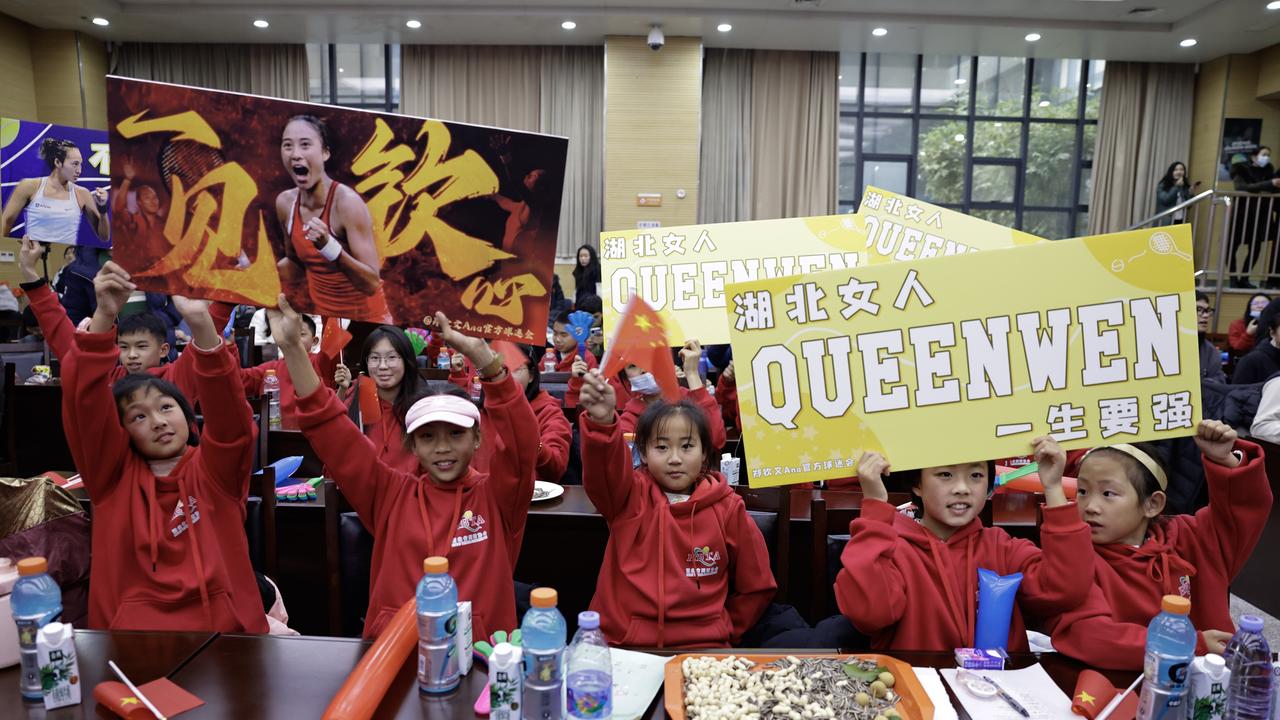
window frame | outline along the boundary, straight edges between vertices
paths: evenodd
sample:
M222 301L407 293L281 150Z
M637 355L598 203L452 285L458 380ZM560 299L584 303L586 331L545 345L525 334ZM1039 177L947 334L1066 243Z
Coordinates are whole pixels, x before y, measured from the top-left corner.
M839 212L855 212L861 201L864 188L864 162L879 161L908 162L906 195L916 196L921 122L930 120L963 121L966 127L963 175L963 203L933 203L968 213L975 210L1013 210L1017 228L1022 229L1025 214L1029 212L1067 212L1069 233L1074 234L1080 215L1089 212L1089 198L1081 197L1079 177L1082 172L1091 172L1094 160L1082 158L1086 127L1099 124L1097 119L1086 115L1092 59L1081 59L1074 118L1045 118L1032 116L1031 107L1035 77L1035 58L1025 58L1021 117L977 113L979 55L968 55L969 70L967 114L952 114L921 111L924 54L915 54L915 71L912 90L912 112L889 112L866 109L868 56L877 53L859 52L856 104L841 104L838 110L839 123L854 121L853 162L855 197L836 199ZM1074 179L1070 198L1064 198L1061 205L1027 204L1026 199L1026 166L1032 124L1074 125L1074 140L1072 146L1072 170ZM864 133L868 120L876 118L910 119L912 132L910 155L863 152ZM1014 165L1017 169L1014 203L979 202L972 199L974 163L988 165ZM988 121L1016 124L1020 130L1019 157L973 157L975 123Z

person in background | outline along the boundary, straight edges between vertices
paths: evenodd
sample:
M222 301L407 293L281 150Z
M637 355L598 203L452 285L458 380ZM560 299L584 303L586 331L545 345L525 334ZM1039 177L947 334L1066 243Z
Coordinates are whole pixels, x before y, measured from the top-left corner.
M1247 197L1236 198L1237 202L1232 211L1233 220L1232 245L1229 263L1234 260L1241 245L1245 246L1243 259L1239 264L1238 274L1233 273L1230 281L1231 287L1244 288L1255 287L1249 279L1253 264L1258 258L1251 255L1255 247L1260 247L1262 242L1276 239L1276 207L1270 199ZM1232 164L1230 172L1235 190L1252 193L1280 193L1280 180L1271 164L1271 149L1267 146L1261 146L1248 157ZM1275 273L1275 250L1264 270L1268 273L1267 283L1272 284L1271 275Z
M274 370L279 382L279 398L282 417L296 417L295 396L291 379L285 359L281 357L252 367L240 369L240 377L247 397L262 397L264 389L264 380L269 370ZM318 345L317 324L311 315L301 314L299 328L301 343L308 353L308 357L314 370L326 386L332 386L337 366L336 362L323 352L315 352Z
M601 266L596 249L588 242L579 248L576 255L577 260L573 272L575 283L575 306L580 308L584 297L591 296L598 296L598 286L601 281Z
M402 330L392 325L380 325L370 332L363 345L360 357L364 358L367 377L361 378L361 382L373 382L377 393L380 411L377 420L363 419L365 434L379 451L379 459L391 468L416 475L421 469L418 464L418 458L404 440L405 415L426 385L417 368L416 356L411 344ZM357 393L347 393L353 382L352 371L345 365L337 365L334 376L339 398L349 403L358 402Z
M0 321L9 321L9 326L0 327L0 341L8 342L15 340L20 329L21 319L20 305L17 298L7 282L0 282Z
M1193 185L1187 177L1187 172L1185 164L1179 161L1171 164L1157 186L1156 193L1156 214L1164 212L1189 199L1194 188L1199 186L1198 182ZM1161 219L1157 224L1161 226L1181 223L1186 221L1186 212L1185 208L1171 215Z
M1248 352L1256 346L1258 325L1261 314L1271 302L1271 298L1264 294L1255 294L1250 299L1245 308L1243 316L1232 321L1229 327L1229 347L1237 354L1243 354Z
M1259 328L1265 333L1266 341L1259 343L1255 349L1244 356L1237 363L1231 379L1231 384L1247 384L1265 381L1272 375L1280 371L1280 312L1264 316L1265 323L1260 321ZM1202 348L1202 363L1204 353Z
M506 357L506 366L512 377L522 389L537 419L539 443L535 473L536 480L557 484L561 482L568 464L572 437L572 428L558 400L540 386L540 364L544 348L513 344L521 353L518 363ZM501 451L507 439L494 434L494 425L482 422L482 444L473 461L473 467L480 472L487 472L490 456ZM455 358L463 354L455 353Z
M1228 382L1222 367L1222 352L1208 337L1214 311L1210 304L1208 296L1204 292L1196 291L1196 304L1198 335L1200 346L1200 362L1201 378L1222 383Z
M588 350L585 357L580 357L578 343L570 329L570 311L565 311L554 318L552 342L557 356L556 372L569 372L573 374L569 379L564 406L571 409L577 406L579 394L585 373L598 365L597 357ZM579 361L586 366L581 369L574 369Z
M718 452L726 443L726 433L721 410L713 396L709 392L699 370L702 347L695 338L687 341L679 353L683 374L683 380L688 387L679 387L681 400L687 400L702 411L706 418L710 434L710 450ZM635 432L639 418L648 407L661 399L661 390L649 369L632 364L625 368L622 373L629 386L629 397L620 413L619 422L623 433ZM585 374L587 370L580 365L575 371Z

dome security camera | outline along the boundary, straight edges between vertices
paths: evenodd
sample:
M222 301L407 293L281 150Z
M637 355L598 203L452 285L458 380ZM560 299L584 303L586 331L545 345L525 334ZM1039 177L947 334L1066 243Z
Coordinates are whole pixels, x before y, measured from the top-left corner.
M647 43L651 50L658 51L662 48L665 43L665 36L660 25L654 24L648 34Z

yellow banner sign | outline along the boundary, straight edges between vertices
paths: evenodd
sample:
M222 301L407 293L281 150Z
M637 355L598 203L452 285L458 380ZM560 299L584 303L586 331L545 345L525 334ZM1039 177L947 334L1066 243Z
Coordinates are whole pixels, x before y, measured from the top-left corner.
M859 213L826 216L607 232L601 234L602 296L606 329L619 317L633 292L639 294L664 318L673 344L695 337L705 344L729 342L729 328L723 323L726 284L808 274L823 271L1040 243L1041 238L873 187L867 187Z
M762 487L852 476L861 452L883 452L898 470L1027 454L1034 436L1051 433L1068 449L1191 434L1199 419L1200 381L1190 230L1184 225L1040 244L1015 250L988 252L728 285L726 293L751 486Z

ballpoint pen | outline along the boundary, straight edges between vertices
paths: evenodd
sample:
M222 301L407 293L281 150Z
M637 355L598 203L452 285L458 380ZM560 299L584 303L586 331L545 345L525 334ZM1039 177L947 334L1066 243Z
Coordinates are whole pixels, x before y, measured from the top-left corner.
M997 683L988 676L983 675L982 678L996 688L998 696L1008 704L1012 708L1022 716L1029 718L1030 714L1025 708Z

